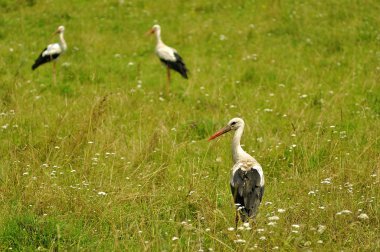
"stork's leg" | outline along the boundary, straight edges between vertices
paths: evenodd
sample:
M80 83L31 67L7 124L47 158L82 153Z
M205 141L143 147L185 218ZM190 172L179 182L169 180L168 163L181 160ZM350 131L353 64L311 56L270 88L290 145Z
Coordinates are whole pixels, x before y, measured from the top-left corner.
M170 70L168 66L167 69L167 82L166 89L167 95L169 95L170 89L170 81L171 77L170 74Z
M239 215L238 210L236 210L235 221L235 230L237 230L238 223L239 219Z
M53 61L53 84L56 85L56 63L57 62Z

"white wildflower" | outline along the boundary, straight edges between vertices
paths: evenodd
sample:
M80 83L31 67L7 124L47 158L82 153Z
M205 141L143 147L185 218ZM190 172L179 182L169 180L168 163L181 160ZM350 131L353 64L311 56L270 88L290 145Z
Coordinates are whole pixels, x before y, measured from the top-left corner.
M267 218L269 219L267 220L272 221L278 221L280 218L277 216L271 216Z
M366 220L369 219L368 215L364 213L362 213L357 217L362 220Z
M337 213L335 214L338 215L350 214L353 213L349 210L343 210Z
M317 232L321 234L325 231L327 227L323 225L318 225L318 227Z

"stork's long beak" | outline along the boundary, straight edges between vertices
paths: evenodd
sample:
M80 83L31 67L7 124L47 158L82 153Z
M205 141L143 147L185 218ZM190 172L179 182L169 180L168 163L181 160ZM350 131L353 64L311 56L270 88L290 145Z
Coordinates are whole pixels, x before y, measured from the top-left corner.
M154 29L149 29L151 30L147 31L145 35L147 35L147 36L155 33Z
M55 32L51 34L51 38L55 36L55 35L59 33L59 30L56 30Z
M229 125L227 125L227 126L221 129L212 135L208 140L209 141L210 141L224 134L225 133L229 132L231 130L231 126Z

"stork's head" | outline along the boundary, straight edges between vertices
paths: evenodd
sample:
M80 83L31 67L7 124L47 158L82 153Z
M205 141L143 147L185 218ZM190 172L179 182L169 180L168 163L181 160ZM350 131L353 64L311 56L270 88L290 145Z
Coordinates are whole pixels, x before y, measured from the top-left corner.
M55 34L59 34L64 32L65 29L64 26L62 26L62 25L58 27L55 33Z
M212 140L232 130L234 130L234 131L241 127L244 127L244 123L243 119L239 118L234 118L230 120L226 126L215 133L208 139L208 141Z
M148 32L148 34L153 34L160 33L161 27L160 29L160 25L157 24L153 26Z

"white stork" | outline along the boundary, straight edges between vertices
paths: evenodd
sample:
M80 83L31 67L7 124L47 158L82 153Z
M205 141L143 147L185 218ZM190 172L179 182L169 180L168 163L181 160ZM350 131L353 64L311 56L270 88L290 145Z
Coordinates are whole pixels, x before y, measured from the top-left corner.
M170 47L164 44L161 38L161 28L160 26L156 24L150 29L148 33L156 35L157 41L155 52L158 57L162 63L166 66L167 70L167 90L168 92L170 81L170 69L172 69L180 73L183 78L188 79L188 74L187 76L188 69L187 69L183 60L176 50L176 49Z
M54 85L56 82L56 64L55 59L56 59L63 53L67 50L67 45L64 39L64 30L65 30L64 26L59 26L57 30L52 34L59 34L60 42L58 43L50 44L44 49L36 60L32 67L32 70L34 70L41 65L51 61L53 61L53 75Z
M240 140L244 130L244 121L240 118L232 118L226 126L215 133L208 139L209 141L223 134L232 130L235 132L232 142L232 155L234 163L232 170L230 182L231 191L233 196L234 202L238 212L240 213L240 217L243 222L248 222L249 218L253 218L257 215L259 206L262 200L264 192L264 174L261 165L253 157L243 150L240 144ZM237 212L236 215L235 224L237 225L239 218Z

